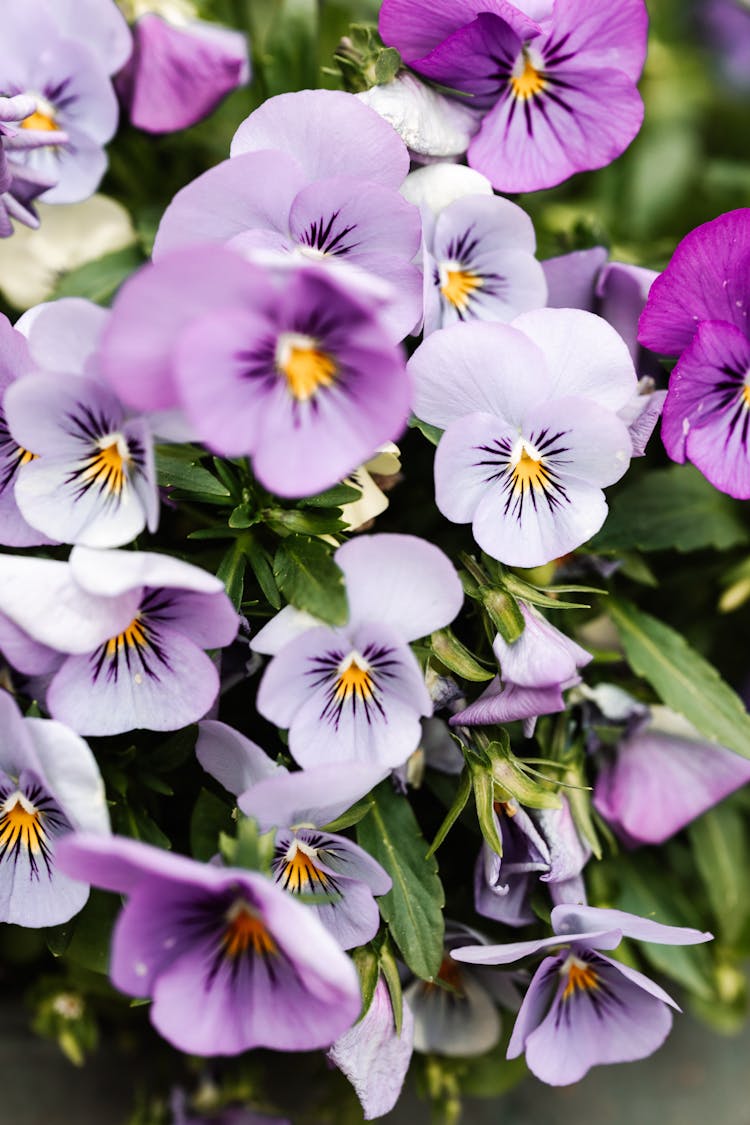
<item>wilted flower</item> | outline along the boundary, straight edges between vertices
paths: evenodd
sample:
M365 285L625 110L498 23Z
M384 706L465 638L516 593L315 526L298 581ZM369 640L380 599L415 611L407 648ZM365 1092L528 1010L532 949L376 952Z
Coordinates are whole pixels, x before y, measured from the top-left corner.
M397 131L417 162L422 158L459 158L465 153L480 124L479 116L471 106L446 96L407 71L401 71L390 82L374 86L358 94L358 98L377 112Z

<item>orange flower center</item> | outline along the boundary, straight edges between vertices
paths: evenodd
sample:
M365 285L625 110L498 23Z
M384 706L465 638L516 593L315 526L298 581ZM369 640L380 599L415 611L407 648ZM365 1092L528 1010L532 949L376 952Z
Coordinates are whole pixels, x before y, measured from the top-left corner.
M222 939L223 948L227 956L234 959L243 955L249 951L261 957L272 956L278 952L276 944L264 923L246 902L238 899L226 914L227 926Z

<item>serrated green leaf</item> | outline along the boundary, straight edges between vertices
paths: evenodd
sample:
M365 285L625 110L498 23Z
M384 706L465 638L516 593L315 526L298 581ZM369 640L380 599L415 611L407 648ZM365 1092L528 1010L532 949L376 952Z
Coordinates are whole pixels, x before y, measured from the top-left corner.
M348 618L348 606L343 573L334 561L329 548L319 540L293 535L281 542L274 559L273 574L280 591L292 605L311 614L332 625L344 625Z
M143 264L144 258L140 249L135 243L122 249L116 250L66 273L59 282L54 293L55 298L81 297L100 304L107 304L126 279Z
M393 880L392 890L378 899L380 911L405 962L416 976L429 981L438 974L443 954L444 921L442 912L444 894L435 859L426 859L428 848L408 799L395 793L389 781L384 781L370 794L371 812L357 827L358 843L384 867Z
M611 498L609 515L603 528L588 545L592 550L605 551L633 550L653 551L674 549L683 553L711 547L721 551L748 541L748 534L735 503L709 483L694 466L686 464L650 471L640 479L626 485Z
M692 824L688 830L697 868L703 882L722 938L731 945L739 938L750 913L750 858L746 826L741 813L731 805L723 804L706 813Z
M688 719L708 741L727 747L744 757L750 757L750 718L740 698L720 676L716 669L694 650L678 632L626 601L611 599L608 605L609 614L618 631L628 661L635 672L649 682L665 704Z
M445 667L463 678L473 682L484 682L492 679L495 673L484 668L461 642L455 636L450 629L446 627L433 633L431 637L431 648L435 655Z

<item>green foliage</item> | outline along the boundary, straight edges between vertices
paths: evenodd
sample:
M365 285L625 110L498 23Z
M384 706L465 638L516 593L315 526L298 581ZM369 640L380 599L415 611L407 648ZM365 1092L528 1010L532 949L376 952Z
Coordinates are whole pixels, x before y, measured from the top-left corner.
M107 254L68 272L59 281L54 293L54 299L80 297L104 305L110 302L123 282L145 261L144 256L138 245L132 245Z
M708 741L728 747L744 757L750 757L750 718L741 700L710 664L691 647L678 632L626 601L609 599L608 612L619 633L628 661L635 672L648 680L663 702L689 720Z
M710 810L688 828L695 863L716 921L719 938L731 945L739 941L750 917L750 845L746 820L739 809L728 802Z
M378 899L381 914L405 962L415 975L429 981L437 975L443 955L443 916L444 894L434 857L427 858L428 847L410 804L406 798L395 793L389 781L384 781L369 795L370 813L357 825L357 842L383 866L393 880L392 890Z
M234 822L231 809L226 802L207 789L201 789L193 810L190 823L190 844L193 857L206 863L217 853L220 834L228 835L234 830Z
M450 629L446 627L433 633L431 637L431 644L432 652L445 669L454 672L463 678L473 682L484 682L492 679L495 673L484 668L458 639Z
M344 625L349 617L343 573L331 556L330 550L322 541L298 535L291 535L280 543L273 563L273 575L280 591L291 604L332 625Z
M716 489L692 465L675 465L668 468L652 470L649 474L624 485L610 501L610 513L604 526L589 544L592 550L617 552L636 549L645 552L674 549L684 553L710 547L721 551L747 542L748 532L735 503Z

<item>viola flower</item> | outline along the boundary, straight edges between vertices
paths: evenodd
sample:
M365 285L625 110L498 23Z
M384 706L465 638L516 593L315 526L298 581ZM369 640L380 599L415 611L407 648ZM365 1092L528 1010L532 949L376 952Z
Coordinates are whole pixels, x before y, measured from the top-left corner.
M26 123L37 115L37 98L27 95L18 95L10 97L0 97L0 238L8 238L15 232L11 219L35 230L39 225L38 215L32 204L35 199L55 185L57 179L35 171L18 160L17 155L42 147L59 145L67 141L67 134L60 130L31 127Z
M132 36L123 13L133 3L141 4L140 0L54 0L40 0L46 7L47 18L51 18L65 38L82 40L93 51L111 76L125 65L133 49Z
M99 547L119 546L132 540L147 525L152 532L158 524L158 498L151 431L145 419L129 417L119 400L100 378L96 355L97 342L109 313L97 305L80 299L66 299L31 310L17 324L29 341L29 354L36 370L13 382L6 391L3 404L11 444L24 451L14 472L15 500L26 523L51 539Z
M361 1003L358 977L353 965L308 908L294 900L263 875L251 871L203 864L133 840L113 837L105 840L84 833L69 837L58 856L65 872L126 896L128 900L116 924L113 937L110 972L114 986L127 995L153 999L148 1012L155 1029L178 1050L197 1055L235 1055L257 1046L293 1051L327 1047L357 1019Z
M273 866L274 880L290 894L329 895L331 902L309 904L343 950L365 944L376 935L381 920L374 896L386 893L391 887L391 878L366 852L347 838L321 830L326 823L334 820L381 781L386 771L375 766L352 764L343 773L339 764L315 767L303 772L290 773L283 767L274 765L261 748L221 723L209 720L201 723L196 754L204 769L222 782L236 796L239 810L256 820L262 833L276 828L276 851Z
M81 910L90 895L87 882L70 877L57 863L57 846L64 835L78 829L104 835L111 831L104 788L94 757L84 741L61 723L35 718L23 718L12 698L4 691L0 693L0 909L0 921L32 928L53 926L67 921Z
M472 965L505 965L553 946L558 950L542 961L529 986L508 1046L507 1058L514 1058L525 1052L527 1066L539 1079L551 1085L568 1085L582 1078L592 1066L637 1060L649 1056L664 1042L672 1025L670 1006L680 1011L671 997L645 975L623 963L605 956L601 951L615 949L623 937L665 945L690 945L711 940L712 935L692 929L664 925L617 910L557 905L551 914L554 937L494 946L465 946L451 951L455 960Z
M394 1108L402 1089L412 1056L414 1029L414 1020L408 1004L404 1001L402 1005L402 1023L400 1033L396 1033L393 1009L388 988L383 979L379 976L371 1003L365 1015L338 1039L329 1050L327 1057L349 1079L359 1097L365 1121L383 1116Z
M45 694L49 713L83 735L110 735L135 729L176 730L200 719L214 703L219 689L218 671L203 649L222 647L232 642L239 622L220 580L198 568L168 556L143 552L99 551L80 546L73 549L68 563L0 555L0 611L32 640L65 655Z
M382 41L398 49L406 63L419 74L471 97L471 104L484 112L481 127L468 148L468 163L489 177L496 189L505 192L533 191L556 185L574 173L605 166L622 153L639 131L644 109L636 87L646 53L647 13L642 0L629 0L619 5L615 17L607 0L558 0L535 21L511 3L489 4L476 0L457 6L446 0L434 3L423 0L383 0L379 23Z
M241 126L232 145L232 158L207 171L179 192L163 215L153 250L156 261L171 250L206 242L227 243L250 258L266 261L269 251L294 259L313 260L348 286L356 286L360 269L393 286L396 299L388 317L394 339L401 340L419 321L421 280L412 260L420 245L419 213L396 191L408 168L408 156L403 143L387 123L352 95L322 89L283 95L270 99ZM269 117L279 131L273 142L252 143L259 124ZM369 159L357 159L364 145L376 146L384 164L376 175ZM283 112L294 115L294 129L282 123ZM346 145L350 159L341 166L341 146ZM307 126L303 140L296 133ZM298 148L302 142L309 151L302 153Z
M315 265L276 273L248 263L228 248L204 246L175 252L131 278L116 302L103 344L102 363L110 381L124 400L143 409L182 408L194 433L212 449L225 456L252 456L254 472L265 487L282 496L308 496L334 485L374 454L381 444L400 435L409 414L413 394L401 351L389 343L376 302L366 300ZM216 281L205 306L202 297Z
M177 18L174 5L144 4L137 0L134 5L133 50L128 64L118 78L117 86L133 125L149 133L164 134L187 128L212 113L226 95L249 82L250 76L247 39L242 33L194 18L189 6L185 17Z
M748 281L748 240L750 236L750 208L730 212L693 230L679 243L667 268L654 283L639 323L639 342L657 352L680 357L671 375L663 411L662 438L668 455L679 464L690 460L715 487L739 499L750 499L750 458L747 451L750 434L750 285Z
M471 523L475 541L492 557L513 566L531 567L544 564L580 546L601 527L608 512L602 488L617 481L627 469L632 449L627 429L615 413L632 397L637 380L627 348L615 331L600 318L578 310L540 309L520 315L511 325L478 323L457 325L434 333L421 344L408 364L416 385L415 413L423 420L444 430L435 459L436 505L454 523Z
M95 191L106 169L107 161L104 146L116 132L118 118L117 101L106 68L93 47L75 38L64 37L44 4L30 0L11 0L8 11L3 13L3 37L0 46L0 69L4 75L3 88L8 96L28 95L34 98L36 108L21 122L21 128L51 136L63 132L66 139L18 154L28 175L54 185L44 191L43 202L70 203L85 199Z
M660 844L750 780L750 762L724 747L709 743L682 717L664 707L653 706L634 724L612 751L602 750L604 761L597 778L594 793L594 807L625 841L631 844Z
M277 651L261 679L257 700L259 713L280 727L289 729L289 750L303 769L316 764L358 761L387 768L401 765L420 744L420 717L432 714L432 703L409 643L451 622L462 604L462 588L451 563L439 549L415 537L389 533L355 538L337 549L334 558L345 574L350 618L345 626L334 628L290 614L273 620L251 642L255 651Z

